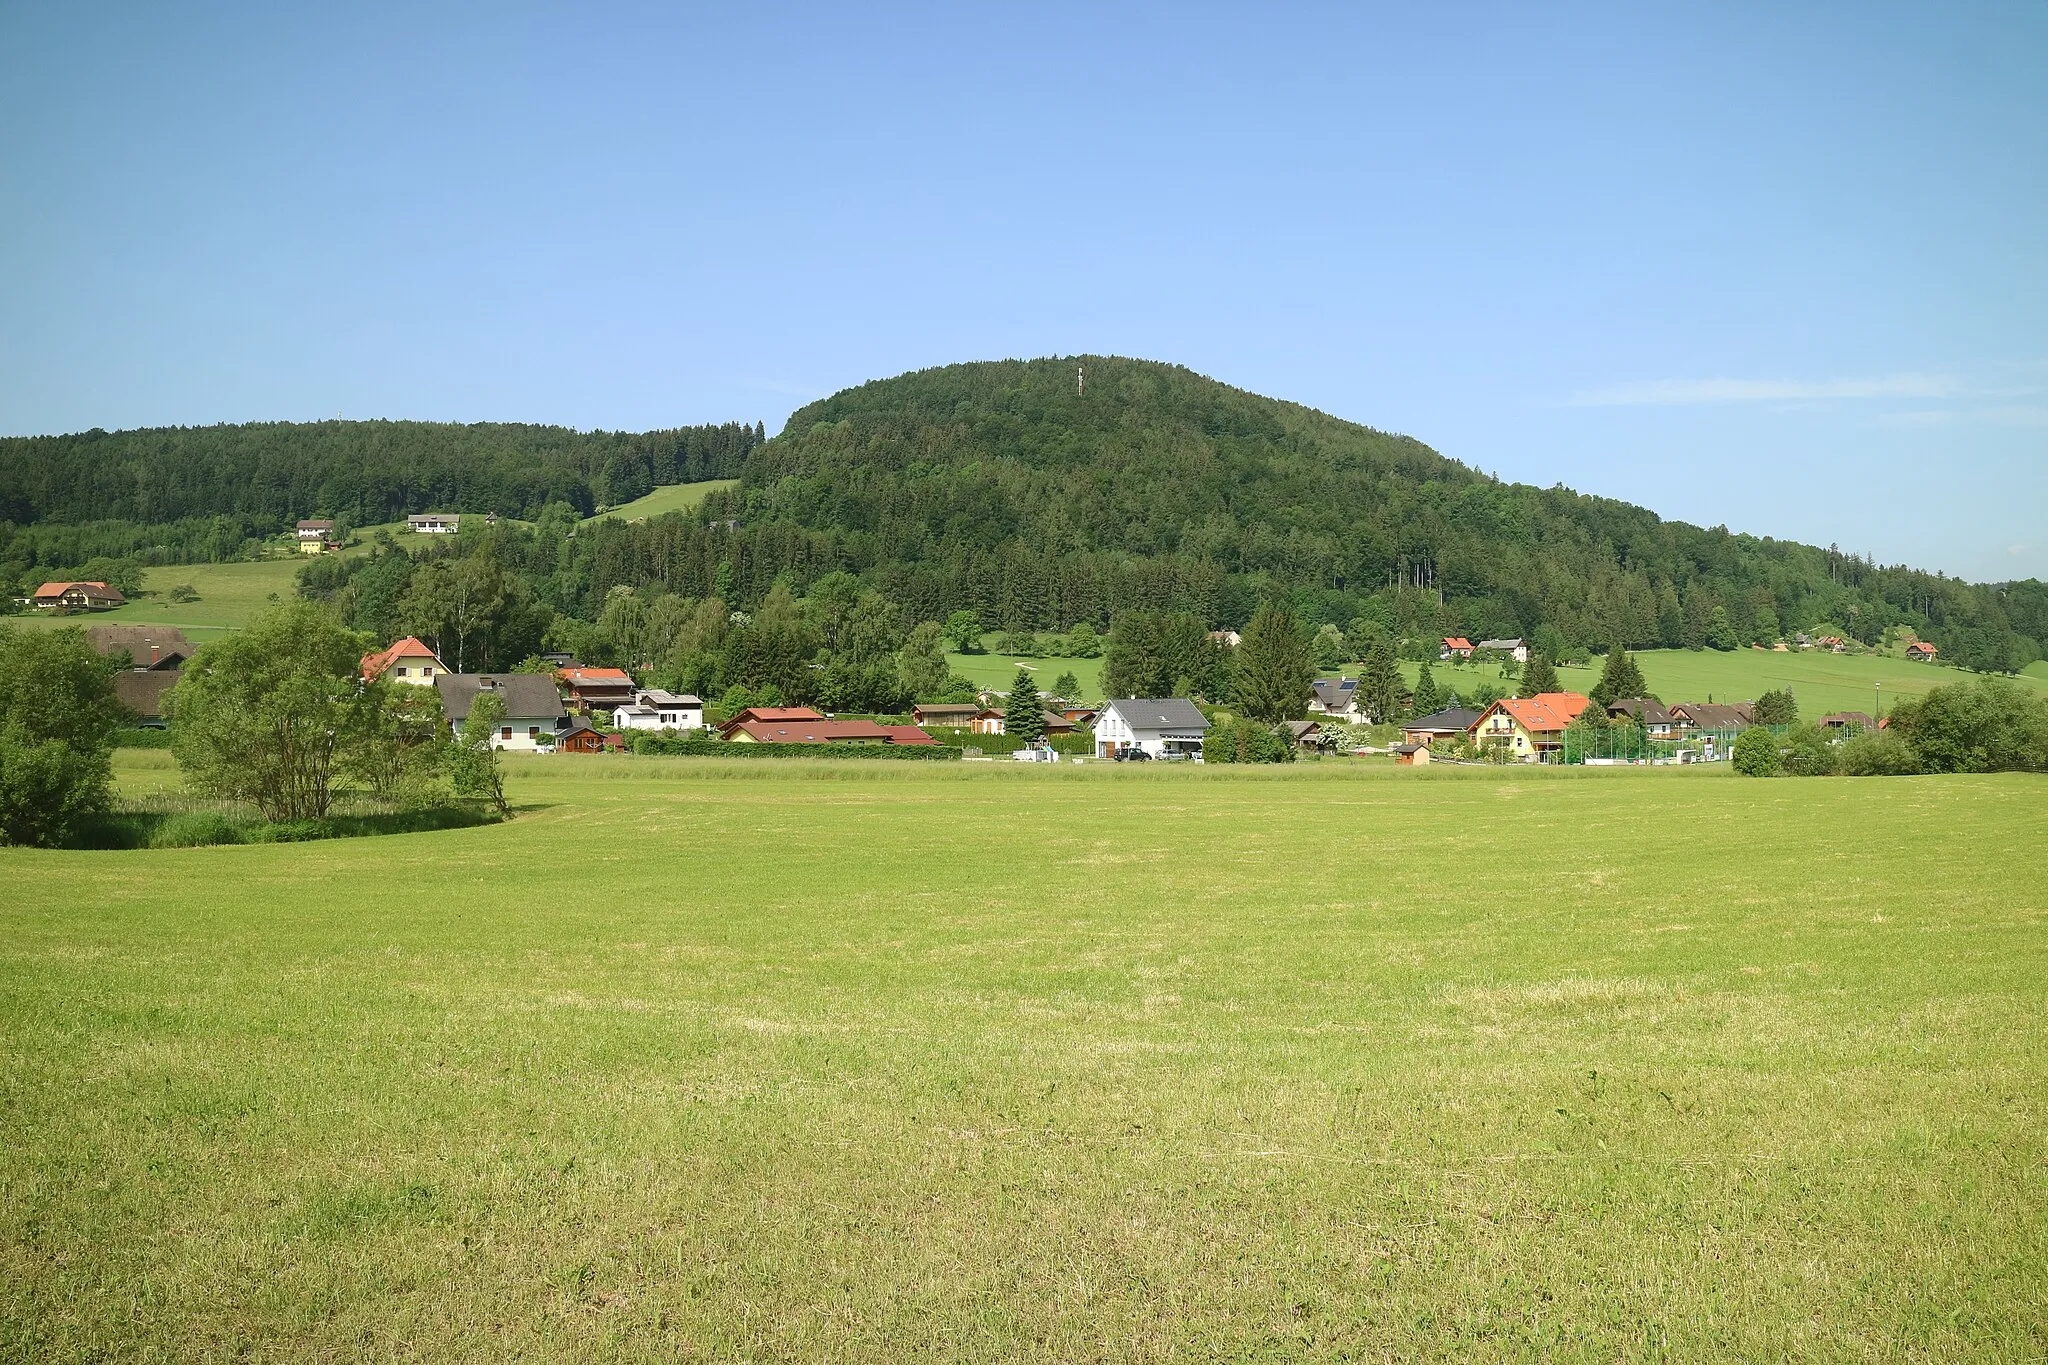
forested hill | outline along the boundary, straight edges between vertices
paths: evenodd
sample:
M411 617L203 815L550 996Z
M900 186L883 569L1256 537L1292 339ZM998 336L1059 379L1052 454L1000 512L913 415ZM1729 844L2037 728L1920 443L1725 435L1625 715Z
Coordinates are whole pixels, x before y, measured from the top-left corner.
M706 504L706 521L738 520L755 555L743 582L821 562L857 570L925 620L968 606L1003 628L1059 628L1131 606L1196 612L1219 625L1241 623L1262 595L1288 595L1311 621L1387 614L1404 634L1528 635L1547 625L1575 644L1700 644L1718 608L1744 640L1827 622L1872 641L1894 623L1961 640L1964 633L2048 635L2048 605L2036 584L2005 591L1790 542L1666 521L1646 509L1568 491L1499 483L1416 442L1225 386L1180 367L1114 357L961 364L864 384L799 410L778 437L750 452L739 489Z
M550 502L565 502L587 516L597 505L627 502L661 485L732 476L765 433L759 426L737 423L638 433L584 432L554 426L337 420L87 432L60 436L0 438L0 521L24 525L112 521L154 525L198 517L229 517L276 524L313 516L338 517L363 526L430 509L532 517Z

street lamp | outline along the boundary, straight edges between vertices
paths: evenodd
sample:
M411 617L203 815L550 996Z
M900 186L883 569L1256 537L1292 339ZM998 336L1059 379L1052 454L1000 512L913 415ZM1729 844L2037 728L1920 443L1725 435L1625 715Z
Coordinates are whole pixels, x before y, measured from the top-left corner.
M1881 700L1881 681L1874 682L1875 711L1873 717L1874 722L1881 721L1882 717Z

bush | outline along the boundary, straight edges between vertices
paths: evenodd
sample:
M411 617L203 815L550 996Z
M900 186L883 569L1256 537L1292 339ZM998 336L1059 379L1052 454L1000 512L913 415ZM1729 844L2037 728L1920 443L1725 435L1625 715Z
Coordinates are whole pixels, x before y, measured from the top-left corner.
M1893 714L1892 727L1901 730L1925 772L2048 771L2048 700L2025 686L1998 678L1982 677L1970 682L1933 688L1924 698L1901 705Z
M1767 777L1777 775L1780 770L1780 755L1778 741L1767 728L1755 726L1741 732L1733 745L1732 762L1736 772L1753 777Z
M113 744L115 748L168 750L173 746L169 730L156 728L125 728L115 731Z
M1923 771L1919 757L1903 739L1887 730L1867 731L1852 738L1842 745L1839 752L1837 770L1841 775L1860 776L1880 776L1913 775Z
M250 841L247 823L217 812L194 812L166 817L149 835L147 846L153 850L240 844Z
M665 735L657 732L636 732L631 742L633 753L654 756L702 756L767 759L772 758L817 757L921 761L958 760L962 755L961 748L943 745L749 743ZM986 736L977 740L1000 741L1007 736Z
M1787 774L1802 776L1823 776L1835 774L1839 767L1839 753L1831 737L1811 724L1793 727L1782 739L1780 749L1780 769Z
M1284 729L1241 718L1219 716L1203 737L1203 756L1205 763L1282 763L1295 761L1296 754Z

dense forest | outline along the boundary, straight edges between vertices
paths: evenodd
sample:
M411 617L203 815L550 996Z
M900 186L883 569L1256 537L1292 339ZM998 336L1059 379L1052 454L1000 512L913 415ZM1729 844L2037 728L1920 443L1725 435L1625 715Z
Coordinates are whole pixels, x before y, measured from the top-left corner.
M0 530L0 566L59 563L50 551L119 555L120 516L174 518L161 541L224 548L256 517L329 513L367 522L426 507L512 512L535 524L470 530L419 561L396 549L309 567L307 591L343 602L358 625L390 634L411 576L433 564L481 556L507 584L519 628L485 653L497 661L535 644L553 617L596 623L623 587L639 602L758 612L776 591L800 601L825 579L839 598L886 604L898 633L970 612L988 629L1055 632L1145 611L1240 627L1266 599L1288 603L1307 626L1371 624L1401 638L1530 636L1573 649L1744 644L1817 627L1871 643L1900 626L1935 642L1957 663L2007 669L2035 659L2048 632L2048 585L1979 585L1819 547L1665 520L1644 509L1567 490L1502 483L1415 442L1225 386L1175 366L1109 357L960 364L872 382L800 409L773 441L745 424L633 435L540 428L347 423L74 436L0 443L8 499L32 524ZM695 510L635 523L579 524L580 513L666 482L737 476Z
M0 522L15 524L113 522L168 528L223 516L279 526L302 517L330 517L366 526L429 510L486 512L525 518L558 501L589 515L597 506L622 504L663 485L732 477L765 434L761 426L735 423L639 433L585 432L549 426L338 420L305 424L273 423L0 438Z

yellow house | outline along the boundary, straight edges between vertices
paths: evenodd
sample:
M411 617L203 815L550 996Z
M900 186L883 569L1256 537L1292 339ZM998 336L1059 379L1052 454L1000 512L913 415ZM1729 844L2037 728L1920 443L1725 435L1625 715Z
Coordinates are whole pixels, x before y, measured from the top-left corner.
M1505 749L1511 758L1528 762L1538 761L1544 753L1562 749L1564 729L1590 704L1587 697L1573 692L1543 693L1531 698L1509 698L1494 702L1480 716L1468 732L1475 746L1483 751L1491 747Z

